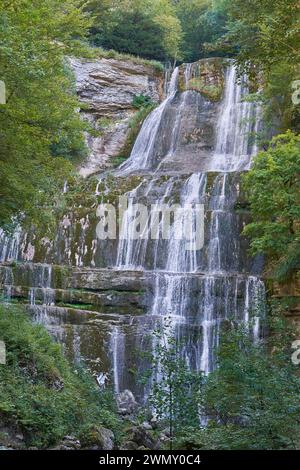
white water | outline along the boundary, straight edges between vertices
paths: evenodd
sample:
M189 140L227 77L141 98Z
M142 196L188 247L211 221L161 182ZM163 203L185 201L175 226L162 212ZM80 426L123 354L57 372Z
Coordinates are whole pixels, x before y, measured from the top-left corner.
M17 227L14 232L12 236L6 235L4 231L0 227L0 262L2 263L7 261L9 262L16 261L18 258L20 248L21 228Z
M121 390L121 386L120 383L122 379L123 375L124 369L123 359L125 355L125 337L123 333L118 325L115 326L114 325L111 332L110 347L112 354L113 373L114 383L114 389L116 394L119 394Z
M249 330L256 342L260 339L261 322L257 310L264 296L264 285L257 276L246 276L246 266L238 272L239 244L233 208L235 188L230 172L248 169L257 147L249 138L252 131L259 128L259 107L253 103L242 102L247 93L247 86L235 84L236 74L234 67L229 67L226 76L225 97L219 108L219 117L216 129L216 144L208 170L221 173L214 175L198 172L184 176L166 175L164 186L158 187L161 183L157 174L153 174L151 180L144 180L130 195L130 203L123 220L116 264L117 269L151 270L150 276L153 282L148 314L155 321L170 317L171 322L166 334L186 339L186 345L183 352L189 366L206 374L214 368L214 348L218 345L220 332L223 320L232 318L250 325ZM170 238L163 246L157 236L150 244L151 218L139 239L132 241L134 228L132 223L137 211L135 205L141 199L153 198L154 193L156 198L153 205L157 208L175 199L183 205L206 203L206 237L204 249L199 251L194 243L191 250L185 250L185 242L176 237L189 215L184 210L172 228ZM142 128L129 159L119 170L119 174L124 176L150 169L158 137L161 133L167 106L172 103L172 110L176 113L166 152L170 158L180 144L184 121L188 113L188 107L194 93L185 92L177 99L178 68L173 73L167 99L149 115ZM128 372L126 368L126 335L119 325L113 325L110 337L110 349L113 366L113 377L117 394L122 391L123 378ZM35 308L44 324L52 324L46 307L54 303L55 295L51 288L51 269L46 267L41 272L41 277L34 282L28 299L33 306L37 299L45 305ZM18 259L20 251L20 232L12 238L6 237L0 230L0 262ZM76 245L75 264L83 267L88 248L86 238L90 225L88 216L79 221L82 235ZM73 221L65 221L65 250L71 263L72 237L67 231ZM73 347L76 359L80 359L80 333L74 328ZM188 65L185 71L186 82L190 77L192 67ZM13 280L6 280L8 298ZM163 223L162 219L156 229L161 232ZM100 182L95 193L99 194Z
M151 158L157 135L159 129L163 118L164 112L169 102L173 100L177 92L177 86L179 70L177 67L172 74L167 98L147 117L137 138L129 159L120 167L120 171L123 176L130 173L151 168Z
M236 231L234 209L234 188L229 176L230 172L248 169L251 163L251 158L257 150L257 146L252 140L251 131L259 129L259 107L255 104L243 100L248 92L244 77L242 84L236 84L237 76L235 67L229 66L226 75L225 95L221 105L217 128L216 146L210 165L210 171L222 172L215 177L209 203L210 220L208 234L208 240L203 250L207 250L206 271L199 277L200 261L204 254L195 247L187 251L183 241L176 237L189 214L184 210L171 229L171 235L164 252L165 261L163 269L157 269L158 241L155 246L152 265L153 289L153 301L148 313L155 318L168 318L169 326L165 334L180 337L182 328L200 327L201 338L197 340L189 332L183 352L189 365L208 374L215 365L214 350L218 345L222 321L233 317L248 324L255 342L260 338L260 321L258 311L265 295L264 286L261 280L256 276L238 277L236 272L233 277L228 271L228 259L233 272L238 261L238 235ZM163 122L164 110L169 101L175 97L178 72L176 69L172 78L172 86L166 101L151 114L140 132L136 145L128 162L120 168L122 175L151 167L151 155L159 129ZM119 244L117 266L121 269L145 269L146 252L149 247L148 237L150 233L151 220L139 241L122 240ZM193 173L184 183L180 192L180 205L202 203L207 200L207 173ZM187 105L186 92L179 102L177 114L171 136L171 143L168 155L172 155L175 151L180 133L182 112ZM123 235L130 234L132 230L130 223L135 212L133 199L125 215L122 231ZM157 205L162 204L172 195L175 187L175 177L170 177L163 196L157 199ZM118 358L114 357L115 389L120 391L117 364ZM150 194L155 184L154 177L143 194ZM191 67L187 65L185 74L187 83L190 77ZM138 200L140 187L130 195ZM195 293L199 299L193 303ZM117 357L117 348L113 348ZM240 302L244 299L244 305Z
M259 127L260 119L260 109L257 104L244 100L249 92L248 88L246 84L247 80L245 76L241 78L241 83L237 83L237 71L234 66L230 66L227 71L226 78L225 97L221 108L217 125L217 138L215 152L212 160L210 169L213 171L236 171L249 169L251 162L251 157L257 153L257 145L251 132L257 132Z
M36 298L39 296L43 306L50 306L55 304L55 290L51 288L52 282L52 266L44 264L45 265L39 265L38 274L33 280L34 284L29 291L29 302L31 306L36 306Z

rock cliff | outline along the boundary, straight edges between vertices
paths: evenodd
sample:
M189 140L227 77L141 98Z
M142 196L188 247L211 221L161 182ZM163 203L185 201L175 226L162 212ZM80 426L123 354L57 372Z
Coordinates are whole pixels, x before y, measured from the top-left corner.
M98 135L87 135L87 141L90 151L90 155L80 168L81 175L88 176L112 167L112 159L121 154L128 137L131 119L137 111L132 104L135 96L143 95L149 97L155 104L161 101L163 93L163 73L153 66L131 61L124 61L103 58L95 61L80 60L70 59L71 65L75 73L77 93L83 105L82 114L83 118L88 120Z

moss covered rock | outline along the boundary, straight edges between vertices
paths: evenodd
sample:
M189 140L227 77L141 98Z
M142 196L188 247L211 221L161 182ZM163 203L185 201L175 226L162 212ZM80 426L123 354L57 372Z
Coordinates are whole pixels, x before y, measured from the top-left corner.
M198 92L210 100L215 102L221 100L224 91L225 77L224 75L226 62L223 58L209 58L200 60L192 64L189 73L187 73L185 64L180 67L179 82L179 89L181 92L189 90Z

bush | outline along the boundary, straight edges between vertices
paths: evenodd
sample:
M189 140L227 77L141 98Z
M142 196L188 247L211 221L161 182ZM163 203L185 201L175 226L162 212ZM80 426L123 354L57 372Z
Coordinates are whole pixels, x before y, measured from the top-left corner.
M224 331L218 355L218 368L210 374L203 389L203 413L207 417L208 425L202 429L183 429L178 437L177 444L179 448L219 450L268 450L291 449L299 448L300 438L300 406L299 402L300 380L297 367L292 363L291 357L292 351L291 346L295 338L295 331L287 323L283 316L284 311L280 304L273 303L267 324L270 334L264 342L254 344L246 327L233 328L228 331Z
M151 99L151 97L140 94L142 95L136 95L133 99L133 100L132 104L134 108L139 109L144 107L151 106L153 103Z
M56 344L42 326L32 324L23 309L11 306L0 305L0 339L6 343L7 357L7 364L0 366L0 417L3 425L19 429L23 432L26 444L44 448L55 444L66 434L79 435L82 429L95 425L105 425L114 431L118 430L118 422L113 409L113 399L101 394L97 386L89 375L82 369L73 369L63 356L60 345Z

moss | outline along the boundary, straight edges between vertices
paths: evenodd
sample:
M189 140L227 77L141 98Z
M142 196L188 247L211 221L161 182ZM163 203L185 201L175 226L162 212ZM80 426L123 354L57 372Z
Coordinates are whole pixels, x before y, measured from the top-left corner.
M203 59L193 64L191 70L191 77L186 83L185 71L187 69L185 65L180 67L179 82L179 89L181 92L189 90L198 92L210 100L215 102L220 101L223 95L225 82L224 73L225 62L224 59L216 58L212 58L208 59Z
M7 364L0 366L0 413L2 425L12 429L20 429L24 435L26 446L34 446L43 448L54 445L67 434L78 436L84 427L93 425L110 427L114 432L114 427L118 428L118 422L113 409L105 399L92 379L84 370L72 368L63 356L60 346L54 342L43 327L31 324L24 310L13 306L0 305L0 339L6 343Z
M102 181L98 188L100 194L98 197L98 203L105 203L116 204L119 197L133 190L140 184L142 177L134 175L125 178L121 177L116 178L112 175L109 175L106 179Z

